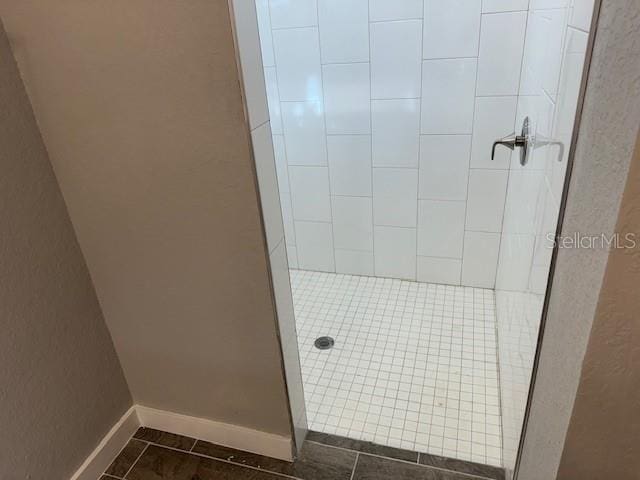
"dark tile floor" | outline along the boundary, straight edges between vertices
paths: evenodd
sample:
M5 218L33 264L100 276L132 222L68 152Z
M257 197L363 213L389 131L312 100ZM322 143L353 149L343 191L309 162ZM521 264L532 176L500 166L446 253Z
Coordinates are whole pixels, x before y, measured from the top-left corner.
M141 427L107 470L100 480L283 480L287 478L306 480L504 480L504 471L499 468L382 446L367 442L314 432L310 432L298 458L292 463L216 445L204 441Z

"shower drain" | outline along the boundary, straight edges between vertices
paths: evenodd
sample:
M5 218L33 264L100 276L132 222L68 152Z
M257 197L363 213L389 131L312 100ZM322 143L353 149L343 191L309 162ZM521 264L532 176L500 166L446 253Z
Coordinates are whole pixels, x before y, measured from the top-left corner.
M334 346L334 342L335 343L333 338L328 336L323 336L318 338L314 341L314 345L317 349L324 350L330 349Z

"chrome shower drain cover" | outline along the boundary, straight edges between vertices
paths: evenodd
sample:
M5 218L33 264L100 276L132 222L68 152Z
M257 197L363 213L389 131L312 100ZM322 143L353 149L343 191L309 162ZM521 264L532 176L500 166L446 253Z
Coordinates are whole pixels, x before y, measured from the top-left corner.
M333 338L328 336L324 336L317 338L314 343L314 345L317 349L324 350L331 349L334 345L335 342Z

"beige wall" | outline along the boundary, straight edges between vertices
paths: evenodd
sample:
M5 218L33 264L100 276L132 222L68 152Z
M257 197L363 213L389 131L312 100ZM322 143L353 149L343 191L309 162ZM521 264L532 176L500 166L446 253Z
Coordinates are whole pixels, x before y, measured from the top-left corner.
M640 244L634 249L615 249L610 253L595 318L583 364L580 381L557 478L563 480L579 479L584 480L611 478L622 480L640 479ZM618 218L616 230L620 235L633 234L636 241L640 242L640 144L639 140L629 174Z
M67 479L81 464L111 427L131 405L132 401L99 307L93 287L43 144L6 37L0 23L0 270L0 425L0 478L8 480L27 479Z
M107 2L14 0L0 0L0 9L67 204L105 316L136 403L288 436L291 430L279 348L247 128L244 117L227 0L116 0Z

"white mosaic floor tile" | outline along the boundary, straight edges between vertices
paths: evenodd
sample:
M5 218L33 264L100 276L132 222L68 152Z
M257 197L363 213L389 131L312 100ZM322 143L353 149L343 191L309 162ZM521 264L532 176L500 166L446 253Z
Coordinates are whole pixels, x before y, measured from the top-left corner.
M381 278L292 270L291 277L308 418L311 429L387 445L488 464L501 465L501 423L497 358L495 301L493 290L431 284ZM318 350L313 345L315 338L328 334L336 340L331 350Z

